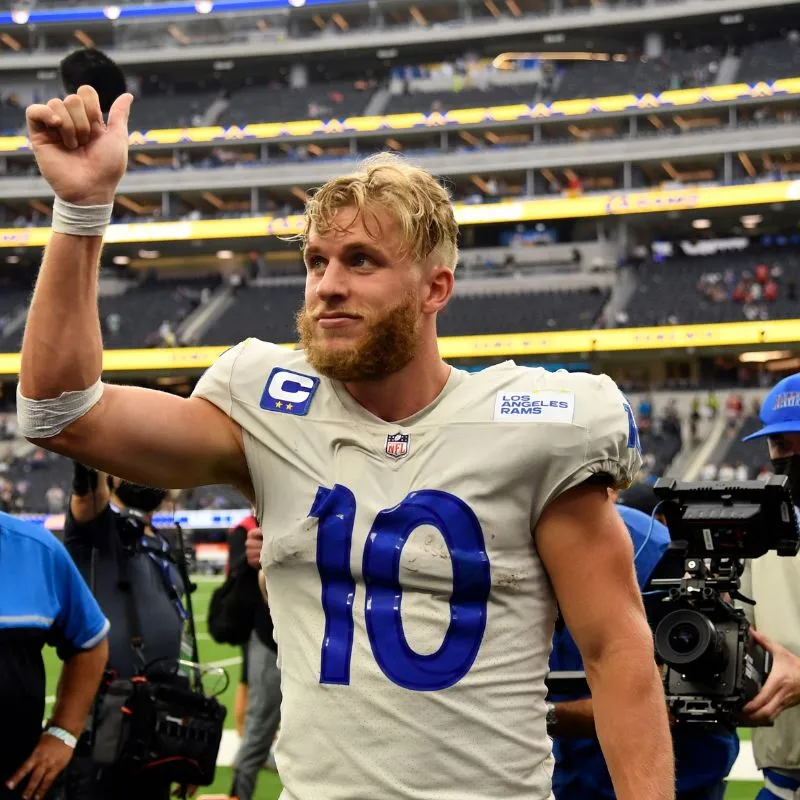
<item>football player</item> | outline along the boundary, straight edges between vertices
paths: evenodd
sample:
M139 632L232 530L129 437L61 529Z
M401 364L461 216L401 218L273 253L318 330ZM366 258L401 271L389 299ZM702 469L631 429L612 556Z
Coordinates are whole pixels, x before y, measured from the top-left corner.
M452 368L438 355L436 321L453 294L458 230L449 196L430 174L388 154L369 160L355 173L327 182L308 203L301 245L307 272L305 304L298 317L301 352L251 338L229 350L206 372L189 399L101 382L102 345L97 312L97 265L116 190L127 163L127 120L132 96L121 95L105 123L94 90L84 86L73 95L27 109L30 138L39 168L55 192L53 230L34 293L24 338L18 416L23 434L43 446L132 481L173 488L227 482L254 499L265 535L262 558L282 673L282 729L276 757L286 799L547 800L551 797L551 743L546 732L545 678L557 602L582 655L594 702L597 732L619 800L670 800L675 794L666 706L633 569L631 541L606 489L629 485L641 462L632 410L608 377L521 368L509 361L475 374Z

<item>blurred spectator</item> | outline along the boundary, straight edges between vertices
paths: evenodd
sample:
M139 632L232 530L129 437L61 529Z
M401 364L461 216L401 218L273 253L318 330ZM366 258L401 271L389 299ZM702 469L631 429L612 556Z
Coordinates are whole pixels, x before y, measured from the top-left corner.
M741 417L743 409L743 402L741 396L735 392L731 392L728 396L725 403L726 427L729 435L732 436Z
M718 480L727 482L732 481L736 478L736 474L734 468L730 464L724 463L720 467L718 473Z
M706 463L700 471L700 480L705 481L714 481L717 477L717 468L715 464L711 463Z
M738 481L745 481L749 479L749 471L747 466L742 461L738 461L735 468L735 479Z
M772 475L773 474L768 465L763 465L757 476L757 480L767 482Z
M49 514L59 514L65 511L65 502L66 496L64 491L59 485L52 485L47 491L45 495L47 506L47 510Z

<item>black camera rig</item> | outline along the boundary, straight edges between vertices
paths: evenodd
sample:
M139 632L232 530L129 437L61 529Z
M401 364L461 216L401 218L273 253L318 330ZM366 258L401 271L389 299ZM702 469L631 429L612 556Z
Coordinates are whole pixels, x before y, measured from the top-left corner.
M647 595L664 592L659 603L648 602L648 615L654 628L656 656L664 666L664 685L669 707L678 723L710 723L735 728L742 707L760 691L771 667L770 655L751 639L746 613L732 602L754 603L739 592L745 559L759 558L774 550L778 556L794 557L800 548L800 529L785 476L772 476L769 481L715 482L684 482L661 478L654 486L672 539L670 556L680 565L677 574L650 579Z

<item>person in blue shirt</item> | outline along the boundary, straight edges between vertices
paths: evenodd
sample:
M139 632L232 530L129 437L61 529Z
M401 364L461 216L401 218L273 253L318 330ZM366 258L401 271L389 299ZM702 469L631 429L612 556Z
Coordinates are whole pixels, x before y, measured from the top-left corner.
M594 734L592 701L588 694L569 696L552 694L547 726L554 739L555 770L553 780L553 790L556 800L605 800L616 797L598 740ZM673 743L676 762L677 800L722 800L725 792L725 780L737 757L739 747L736 735L724 730L703 732L676 726L673 730ZM637 581L642 592L669 549L670 538L666 525L651 515L658 502L651 486L636 484L620 496L618 509L632 538ZM556 626L550 663L550 671L583 671L583 665L579 652L567 628L559 621Z
M63 545L48 531L41 526L18 520L0 511L0 708L3 714L0 729L0 800L23 797L27 800L43 800L54 782L69 762L102 677L108 655L107 640L109 624ZM45 709L46 676L42 652L46 643L55 646L64 663L58 684L55 705L45 730L42 725Z

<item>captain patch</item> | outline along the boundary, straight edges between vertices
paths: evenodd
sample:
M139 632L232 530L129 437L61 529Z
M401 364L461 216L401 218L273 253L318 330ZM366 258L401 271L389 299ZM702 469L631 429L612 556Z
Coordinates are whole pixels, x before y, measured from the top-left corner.
M496 395L494 414L494 421L533 421L563 423L572 423L574 411L574 392L547 390L528 392L508 390L500 392Z

